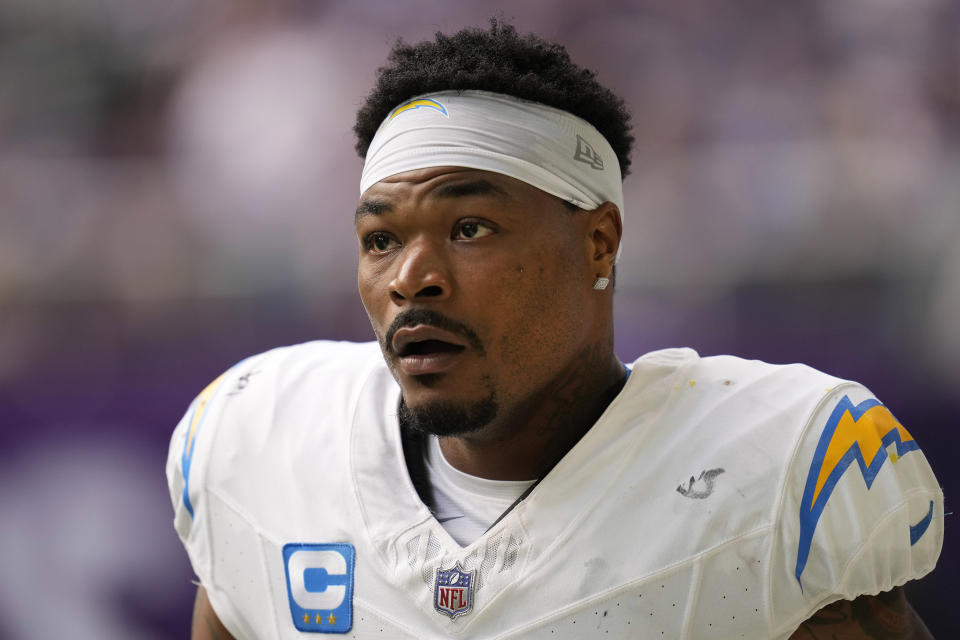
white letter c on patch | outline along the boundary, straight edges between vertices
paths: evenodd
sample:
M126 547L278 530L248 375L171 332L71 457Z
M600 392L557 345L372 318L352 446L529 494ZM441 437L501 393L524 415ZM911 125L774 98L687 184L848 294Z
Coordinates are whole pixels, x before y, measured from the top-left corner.
M301 608L315 610L332 610L337 608L343 603L346 593L346 586L339 584L326 584L324 589L320 591L313 591L307 590L305 572L310 569L321 569L331 576L347 576L347 564L344 556L335 551L317 550L298 550L291 554L288 561L288 573L290 584L291 596Z

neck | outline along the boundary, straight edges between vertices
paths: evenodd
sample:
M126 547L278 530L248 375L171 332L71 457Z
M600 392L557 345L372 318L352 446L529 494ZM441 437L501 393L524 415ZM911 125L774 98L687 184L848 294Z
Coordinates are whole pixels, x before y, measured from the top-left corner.
M563 372L526 400L502 415L480 432L466 436L440 438L440 445L446 459L456 468L471 475L498 480L528 480L542 478L583 436L593 425L622 388L626 379L626 370L613 353L612 338L608 344L590 345L579 354Z

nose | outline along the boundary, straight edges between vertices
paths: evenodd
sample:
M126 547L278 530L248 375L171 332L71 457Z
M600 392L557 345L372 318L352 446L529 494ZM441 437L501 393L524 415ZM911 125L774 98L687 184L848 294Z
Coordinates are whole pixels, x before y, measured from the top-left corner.
M389 285L391 298L396 302L420 300L440 301L449 298L451 291L451 283L448 268L439 249L424 239L406 243L402 257L398 262L398 270Z

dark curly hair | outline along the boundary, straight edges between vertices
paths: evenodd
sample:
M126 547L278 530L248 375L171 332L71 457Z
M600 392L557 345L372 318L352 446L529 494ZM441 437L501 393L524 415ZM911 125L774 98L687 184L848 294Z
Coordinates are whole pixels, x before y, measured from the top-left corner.
M630 154L633 138L630 132L630 117L622 99L596 81L595 73L575 65L562 45L546 41L534 34L520 35L512 25L492 19L489 30L466 29L449 36L437 32L435 40L412 45L398 41L390 54L387 66L379 68L375 85L358 112L354 130L357 136L356 151L364 158L373 137L381 123L394 107L416 96L444 90L486 90L540 103L569 112L591 123L609 142L617 156L623 177L629 173Z

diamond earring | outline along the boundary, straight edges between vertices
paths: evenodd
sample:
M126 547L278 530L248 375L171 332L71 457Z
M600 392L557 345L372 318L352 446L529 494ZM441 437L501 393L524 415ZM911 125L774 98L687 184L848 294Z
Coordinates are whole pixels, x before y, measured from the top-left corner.
M606 289L609 284L610 280L609 278L598 276L595 281L593 285L593 290L602 290Z

